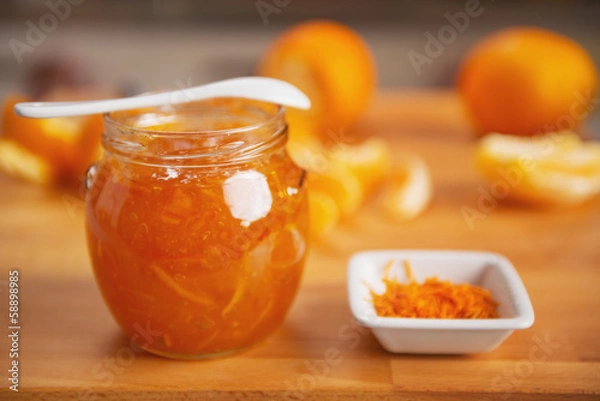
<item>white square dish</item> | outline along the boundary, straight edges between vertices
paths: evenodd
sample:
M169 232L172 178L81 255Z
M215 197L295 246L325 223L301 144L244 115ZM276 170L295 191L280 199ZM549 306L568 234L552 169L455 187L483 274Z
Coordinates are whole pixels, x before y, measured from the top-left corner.
M534 323L534 312L527 292L518 274L512 264L500 254L472 251L414 250L361 251L350 258L348 268L348 293L351 311L360 324L372 329L374 335L387 351L398 353L441 354L466 354L492 351L499 345L516 329L526 329ZM493 298L498 304L498 318L486 319L395 318L378 316L372 303L369 288L380 294L386 288L382 281L385 266L391 260L398 261L389 273L401 282L408 281L400 261L409 260L418 283L434 276L441 280L448 280L455 284L466 283L480 286L489 290Z

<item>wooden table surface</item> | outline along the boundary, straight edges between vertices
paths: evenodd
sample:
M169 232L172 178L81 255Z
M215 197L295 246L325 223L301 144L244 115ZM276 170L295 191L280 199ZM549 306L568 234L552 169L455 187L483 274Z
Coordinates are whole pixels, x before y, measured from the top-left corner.
M449 92L418 92L382 93L357 129L360 134L389 137L395 149L419 152L430 165L436 189L430 210L414 221L402 224L389 222L371 202L358 216L340 225L326 243L312 246L301 290L283 326L265 342L237 356L216 360L192 362L171 361L133 350L114 323L94 284L83 234L83 206L76 193L42 189L0 174L0 244L1 320L8 333L7 294L8 270L20 270L20 327L19 339L20 393L10 391L3 377L0 400L39 399L43 400L184 399L310 400L315 399L500 400L559 400L600 399L600 199L574 210L544 210L513 205L498 205L469 227L460 211L465 205L476 209L480 191L490 187L479 178L472 161L474 143L455 95ZM389 248L470 249L496 251L505 255L515 264L530 294L537 319L530 329L515 332L495 352L466 356L428 356L391 354L383 351L370 332L352 323L345 285L346 260L358 250ZM1 354L1 376L7 376L9 339L3 335ZM336 363L328 363L328 354L338 352Z

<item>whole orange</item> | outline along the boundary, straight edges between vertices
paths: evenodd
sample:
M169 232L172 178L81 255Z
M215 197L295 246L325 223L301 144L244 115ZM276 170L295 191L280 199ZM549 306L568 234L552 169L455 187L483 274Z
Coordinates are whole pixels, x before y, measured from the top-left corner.
M574 129L593 111L598 78L596 68L589 54L576 42L555 32L533 27L515 27L496 32L484 38L464 57L458 76L458 89L478 135L493 132L521 135L530 135L564 129Z
M337 134L356 120L364 110L374 94L376 83L376 69L368 46L357 32L346 26L336 22L324 20L313 20L296 25L283 32L265 52L257 67L257 74L284 80L297 86L307 94L313 103L310 111L287 110L291 126L296 121L308 122L316 129L322 132L332 130Z

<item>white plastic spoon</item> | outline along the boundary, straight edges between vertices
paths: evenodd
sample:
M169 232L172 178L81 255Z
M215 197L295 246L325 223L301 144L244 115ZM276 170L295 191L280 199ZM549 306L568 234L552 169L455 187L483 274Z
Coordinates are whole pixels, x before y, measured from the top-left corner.
M14 109L19 116L34 118L46 118L95 114L108 112L169 104L175 104L220 97L238 97L269 102L302 109L309 109L311 104L310 100L304 93L294 86L286 82L272 78L260 77L242 77L215 82L204 85L167 92L116 99L68 102L26 102L15 104Z

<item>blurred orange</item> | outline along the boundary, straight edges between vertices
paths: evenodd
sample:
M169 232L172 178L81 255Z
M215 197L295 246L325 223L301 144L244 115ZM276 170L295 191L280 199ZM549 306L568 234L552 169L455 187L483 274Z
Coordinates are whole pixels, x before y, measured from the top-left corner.
M481 40L465 57L460 68L458 79L458 88L478 134L493 132L521 135L527 135L564 129L574 129L591 112L598 82L597 71L589 54L576 42L564 36L547 30L530 27L516 27L497 32Z
M75 183L82 178L89 165L100 155L100 139L103 127L102 116L98 115L44 119L33 119L17 116L12 109L17 102L33 101L29 97L18 94L12 94L5 99L0 132L4 141L9 141L12 145L4 148L5 156L11 159L11 172L37 182L50 183ZM33 178L30 171L42 171L31 166L33 159L37 165L45 165L45 175ZM67 100L62 95L60 99ZM18 152L13 151L18 148Z
M373 95L376 83L376 72L374 63L368 47L359 34L348 27L336 22L321 20L315 20L296 25L283 33L264 54L257 68L257 74L281 79L296 85L308 95L312 102L311 110L305 111L291 109L287 112L292 128L299 119L308 122L320 133L325 135L328 130L337 131L352 124L365 109Z

